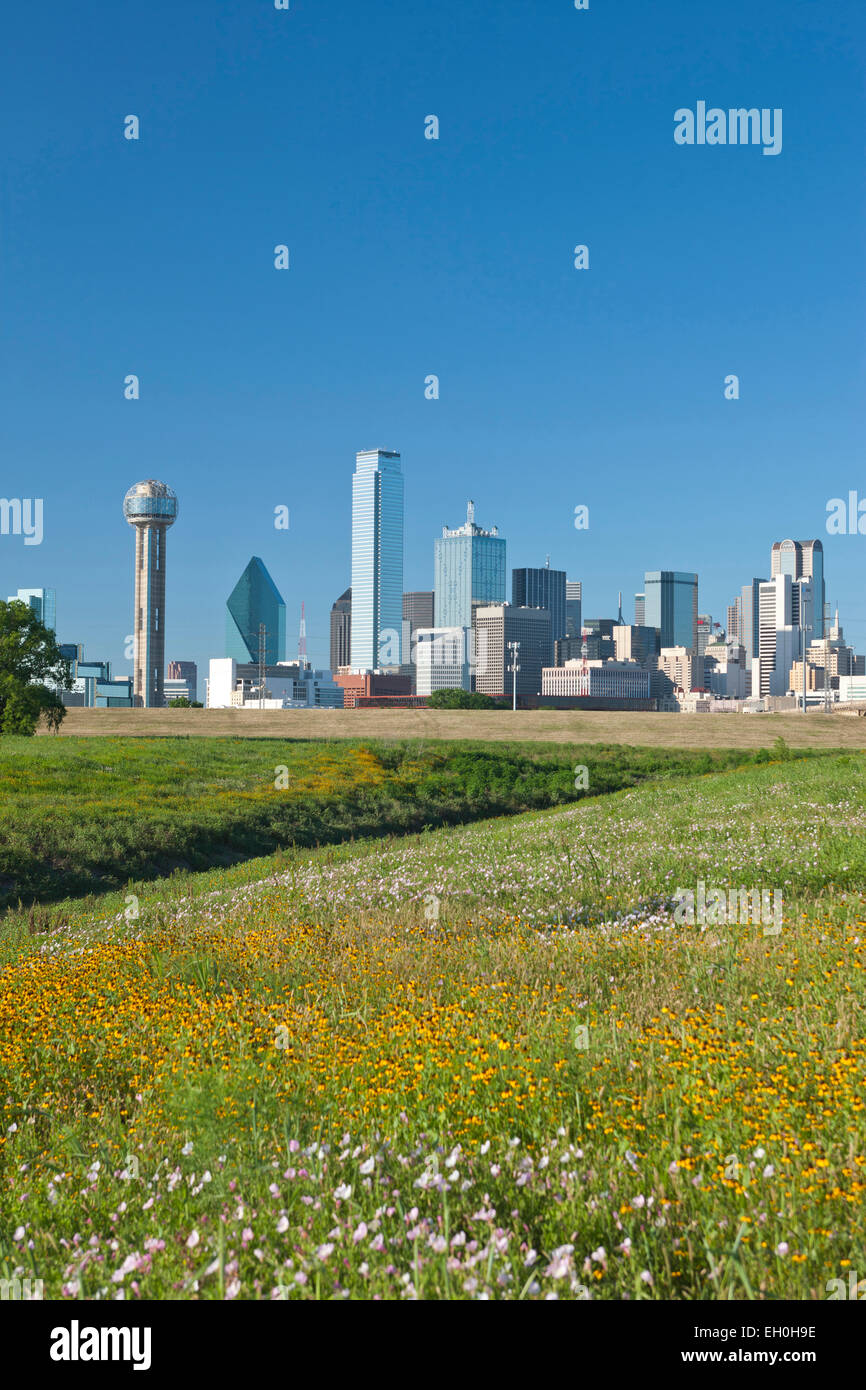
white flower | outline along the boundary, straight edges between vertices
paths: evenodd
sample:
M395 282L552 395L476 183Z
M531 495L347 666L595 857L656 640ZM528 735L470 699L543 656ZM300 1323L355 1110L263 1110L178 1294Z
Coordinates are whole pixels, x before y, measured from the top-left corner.
M773 1177L775 1173L775 1169L773 1165L767 1164L763 1170L763 1178L769 1178Z
M182 1155L189 1156L193 1151L193 1142L189 1142L185 1145L184 1145L181 1151Z
M606 1263L606 1252L604 1247L599 1247L597 1250L591 1253L591 1260L600 1263Z
M353 1243L356 1244L367 1236L368 1232L368 1228L365 1222L363 1220L353 1233Z
M282 1234L288 1230L289 1226L289 1221L287 1215L281 1215L276 1224L276 1229L277 1233Z
M640 1278L641 1282L651 1285L653 1284L653 1279L650 1270L645 1270L641 1272Z
M765 1155L765 1151L762 1147L758 1147L753 1151L753 1155L755 1159L762 1159Z
M529 1268L536 1262L538 1257L537 1252L533 1247L527 1253L523 1261L524 1267Z
M480 1150L481 1155L486 1155L489 1150L491 1145L489 1139L481 1145Z
M197 1230L193 1229L188 1238L186 1244L188 1249L194 1249L199 1243L200 1238Z
M26 1234L25 1227L20 1225L16 1229L13 1236L13 1241L18 1242L22 1240Z
M323 1262L327 1260L333 1252L334 1248L333 1243L326 1243L319 1246L316 1251L316 1258Z
M374 1171L375 1165L375 1161L373 1156L360 1165L360 1173L365 1176L369 1175Z
M780 1257L785 1257L789 1252L789 1245L785 1242L781 1242L776 1247L775 1254Z
M352 1186L348 1184L342 1184L334 1190L334 1196L336 1200L348 1200L352 1194Z

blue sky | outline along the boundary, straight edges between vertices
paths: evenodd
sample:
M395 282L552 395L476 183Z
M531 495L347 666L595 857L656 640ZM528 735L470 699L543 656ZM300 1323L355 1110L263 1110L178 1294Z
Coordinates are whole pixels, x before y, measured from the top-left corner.
M131 629L133 536L120 514L125 488L142 477L164 478L180 495L180 516L168 539L167 659L222 655L225 600L252 553L262 556L287 602L290 649L305 599L311 658L327 665L329 606L350 582L351 475L356 450L379 446L402 451L406 484L405 588L432 588L434 536L464 519L466 499L508 539L508 567L550 563L583 580L586 616L612 613L621 587L628 613L645 569L697 570L701 609L724 621L724 606L749 577L766 574L773 539L823 537L829 601L840 604L847 637L866 650L865 537L825 535L827 499L866 487L863 453L864 198L862 172L866 7L858 0L593 0L583 13L569 0L293 0L287 13L266 0L152 0L145 6L50 1L9 11L0 61L0 495L44 498L45 534L41 547L0 535L0 598L22 585L56 587L59 635L128 672L123 640ZM673 138L675 109L707 105L783 108L783 152L767 158L758 147L677 147ZM274 246L290 246L291 270L274 270ZM575 244L590 246L590 270L573 269ZM141 400L124 400L126 374L140 376ZM126 114L142 121L138 142L122 138ZM273 529L274 507L290 507L290 531ZM590 507L590 530L573 529L575 505ZM724 377L740 376L740 400L724 400ZM440 117L440 140L424 140L426 115ZM424 380L439 375L440 400L425 400Z

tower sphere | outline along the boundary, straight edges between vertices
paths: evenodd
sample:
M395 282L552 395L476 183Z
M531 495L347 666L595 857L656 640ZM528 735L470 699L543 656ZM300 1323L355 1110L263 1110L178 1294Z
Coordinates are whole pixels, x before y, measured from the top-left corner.
M124 516L130 525L146 525L155 523L170 527L177 517L178 507L177 495L169 486L162 482L151 479L135 483L126 493L123 504Z

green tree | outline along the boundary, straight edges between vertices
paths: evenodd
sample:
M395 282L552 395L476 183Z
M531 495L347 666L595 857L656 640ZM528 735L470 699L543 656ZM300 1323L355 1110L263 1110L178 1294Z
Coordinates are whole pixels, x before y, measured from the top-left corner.
M468 692L461 689L441 689L431 693L428 699L428 707L436 709L492 709L497 707L496 701L491 697L478 692Z
M187 696L177 696L170 699L168 703L170 708L191 708L191 702Z
M68 662L62 657L53 633L45 628L28 604L15 600L8 603L0 601L0 733L33 735L43 714L55 733L66 713L58 692L46 686L45 681L64 689L70 689L72 684Z

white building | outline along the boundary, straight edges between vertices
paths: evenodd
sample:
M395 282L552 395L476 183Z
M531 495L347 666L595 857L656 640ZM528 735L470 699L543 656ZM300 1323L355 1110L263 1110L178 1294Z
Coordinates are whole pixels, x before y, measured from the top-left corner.
M807 640L814 623L813 586L811 579L793 580L790 574L776 574L773 579L761 583L759 587L759 655L756 668L753 660L752 691L754 695L782 696L788 693L791 668L800 657L801 643ZM801 633L801 604L803 629Z
M650 695L650 671L642 669L636 662L573 659L558 667L545 667L542 671L542 696L595 697L626 699L648 699Z
M704 655L705 673L704 678L706 688L716 697L726 700L739 700L745 698L747 691L746 655L744 647L737 642L727 642L721 640L708 645Z
M343 689L334 682L330 671L312 669L295 662L279 663L265 668L265 689L260 692L258 667L253 664L238 664L234 658L210 659L206 701L207 708L343 708Z
M469 653L471 629L460 627L443 627L417 630L415 635L416 693L420 696L429 696L433 691L441 689L461 689L467 691L471 690Z
M839 676L839 703L866 702L866 676L860 675Z

